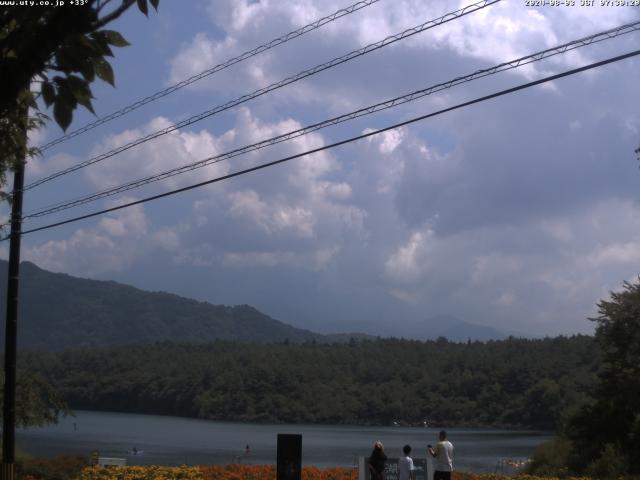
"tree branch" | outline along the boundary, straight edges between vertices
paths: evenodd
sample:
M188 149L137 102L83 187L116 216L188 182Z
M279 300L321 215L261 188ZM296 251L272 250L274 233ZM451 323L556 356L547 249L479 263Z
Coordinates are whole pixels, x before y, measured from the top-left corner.
M112 0L105 0L102 2L99 0L98 1L97 12L100 13L107 5L111 3Z
M123 0L122 5L107 15L106 15L97 21L93 24L93 31L94 31L102 27L116 19L120 17L125 11L131 7L136 0Z

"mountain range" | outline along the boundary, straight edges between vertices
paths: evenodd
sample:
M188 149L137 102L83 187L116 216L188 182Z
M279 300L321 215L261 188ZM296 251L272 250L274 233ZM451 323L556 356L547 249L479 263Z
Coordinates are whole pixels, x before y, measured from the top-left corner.
M151 292L115 282L85 279L47 271L29 262L23 262L21 266L20 303L18 334L18 348L28 350L59 350L70 348L108 346L132 344L149 344L166 341L201 343L220 339L247 342L343 342L355 338L374 338L364 333L343 333L325 335L292 326L271 317L248 305L228 306L211 304L164 292ZM425 339L443 336L453 341L501 339L508 335L493 328L466 323L453 317L441 316L410 326L411 338ZM4 312L6 308L7 261L0 261L0 309Z

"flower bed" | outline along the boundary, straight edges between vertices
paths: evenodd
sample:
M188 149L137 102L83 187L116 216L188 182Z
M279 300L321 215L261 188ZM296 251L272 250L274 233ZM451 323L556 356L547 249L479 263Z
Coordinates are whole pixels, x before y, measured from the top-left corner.
M203 480L268 480L275 479L276 475L276 467L273 465L228 465L224 466L220 466L200 467L203 474ZM302 470L302 480L357 480L357 471L352 469L338 467L334 468L321 469L316 467L308 466L304 466Z
M126 466L122 467L114 466L105 467L99 466L91 466L83 469L80 476L80 480L203 480L204 478L200 467L190 467L186 466L176 467L150 466Z
M137 466L115 467L100 467L96 466L88 467L82 470L79 480L274 480L276 476L276 467L272 465L215 465L213 466L190 467L184 466L179 467ZM302 480L357 480L357 470L339 467L322 469L316 467L304 466L302 472ZM461 472L453 472L452 480L558 480L557 478L547 477L539 477L526 475L510 476L494 474L480 474ZM568 478L562 480L592 480L586 477Z
M79 480L271 480L276 478L276 467L272 465L222 465L218 466L186 467L131 466L119 467L111 466L107 467L93 466L83 469ZM310 467L304 466L302 472L302 480L357 480L357 472L352 469L344 468L334 468L320 469L316 467Z

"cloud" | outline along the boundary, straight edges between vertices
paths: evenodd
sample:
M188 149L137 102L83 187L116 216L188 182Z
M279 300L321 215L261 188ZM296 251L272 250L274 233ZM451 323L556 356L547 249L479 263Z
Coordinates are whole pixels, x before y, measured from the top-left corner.
M272 267L281 266L297 268L305 268L314 271L318 271L323 270L340 250L338 247L330 247L307 253L294 253L290 251L248 252L242 252L238 253L232 252L225 253L222 257L222 264L225 266L244 269L248 267Z
M594 263L600 265L605 264L627 264L631 263L636 264L640 263L640 242L628 242L624 243L614 243L597 249L595 253L590 256L590 260Z
M183 200L175 200L184 205L191 201L191 211L175 224L165 224L163 232L148 231L166 251L171 251L176 264L203 267L217 265L239 268L254 266L285 265L313 270L322 269L332 262L342 249L342 243L336 237L349 237L362 231L366 212L353 202L351 185L347 179L334 179L341 175L341 165L327 152L314 155L300 158L287 165L266 170L260 175L247 175L219 186L197 190ZM217 138L204 131L199 135L209 138L222 150L227 151L237 146L255 142L299 128L301 124L291 119L265 123L245 107L238 112L235 126ZM325 140L318 132L269 148L264 152L255 152L231 160L227 168L237 170L262 163L268 159L278 158L323 145ZM110 219L101 224L102 229L109 228L112 236L131 229L126 225ZM189 146L187 142L180 142L179 147L185 150ZM114 175L122 173L111 167ZM157 217L158 224L167 222Z
M34 156L28 160L28 166L25 171L26 181L30 183L32 181L67 168L80 163L81 159L73 155L65 153L59 153L49 157L45 158L39 155Z
M286 88L286 92L274 92L281 102L320 102L336 111L344 111L352 107L365 105L368 98L380 99L382 95L387 96L389 81L396 85L416 85L412 77L424 79L420 86L425 87L432 78L442 81L473 71L474 61L485 67L515 59L569 41L629 22L639 17L633 9L600 7L584 8L526 8L514 2L501 2L455 20L443 24L364 57ZM464 0L455 5L448 2L418 2L414 0L400 0L395 2L375 4L322 27L321 31L313 32L232 67L230 72L221 72L193 85L192 89L211 89L232 94L248 93L313 66L468 5ZM211 4L211 17L222 34L214 38L202 32L194 34L192 41L183 47L171 62L170 84L177 82L301 26L345 6L334 2L323 3L321 8L309 1L286 0L278 2L216 2ZM592 49L580 49L553 58L542 64L527 65L514 72L532 79L537 72L548 72L556 66L577 66L592 58ZM442 68L443 63L461 65L458 59L466 59L469 71ZM405 78L394 75L405 65L411 65L413 75ZM355 87L367 83L367 89ZM403 87L394 91L409 92ZM440 67L434 72L434 63Z
M139 205L118 211L100 220L96 226L87 228L77 228L66 238L59 240L49 240L39 244L28 244L23 253L24 258L35 263L41 267L56 272L65 272L77 275L91 277L110 272L120 272L128 268L143 255L151 253L155 242L146 241L150 232L150 225L142 206ZM121 198L118 203L131 202L132 198Z
M108 271L123 269L127 263L116 243L106 235L93 231L87 231L83 229L79 229L68 239L57 241L50 240L41 245L25 249L25 258L46 269L56 272L72 272L78 275L91 276Z
M475 258L473 272L471 277L471 281L476 284L490 283L499 280L504 281L505 278L511 278L521 271L522 263L518 257L505 255L498 253L493 253L488 255L482 255Z
M163 136L130 149L118 155L91 166L83 171L86 177L95 188L103 189L113 187L132 180L148 176L205 159L220 153L226 144L233 139L234 131L230 129L218 138L204 129L196 132L185 130L171 132ZM123 146L140 138L171 126L173 122L163 117L155 117L141 128L131 129L107 136L90 151L90 158ZM225 162L206 166L193 173L186 173L161 181L165 187L174 187L192 182L204 175L213 177L225 174L229 168Z
M638 273L640 258L638 175L635 157L640 121L636 106L637 62L629 61L601 68L591 76L577 76L554 82L552 89L534 88L438 116L356 142L208 186L62 231L55 240L26 239L25 252L45 268L92 276L108 275L221 303L250 303L281 319L316 330L327 325L327 319L347 330L397 319L393 327L398 334L410 321L424 320L431 311L512 330L543 334L589 331L596 301ZM638 18L634 9L608 8L529 9L512 2L503 2L262 97L204 122L135 148L91 168L77 182L95 190L145 176L278 135L333 116ZM464 3L405 1L378 3L191 86L163 113L126 129L113 127L94 144L60 150L58 157L41 163L38 174L78 159L83 148L95 155L170 124L191 108L202 110L384 37L464 5ZM141 190L159 192L283 158L513 86L517 82L622 51L636 38L630 35L506 74L495 75L427 98L225 161ZM335 3L226 1L210 3L211 28L197 33L183 31L163 81L178 81L345 5Z
M286 205L271 206L261 200L255 191L243 191L239 192L231 192L230 199L231 206L228 214L235 219L243 219L258 226L268 234L284 230L290 230L300 237L312 237L314 234L314 221L312 211L301 207L290 207Z
M426 269L428 265L430 249L430 241L433 236L433 232L429 230L425 232L417 232L413 233L407 243L401 246L389 257L385 263L385 269L388 276L398 283L414 283L419 280L422 275L426 273Z

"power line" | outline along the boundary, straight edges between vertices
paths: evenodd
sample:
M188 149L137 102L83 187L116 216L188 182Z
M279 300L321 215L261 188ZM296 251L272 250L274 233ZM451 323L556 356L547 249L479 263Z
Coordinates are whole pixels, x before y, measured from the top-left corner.
M204 78L289 41L319 28L324 25L378 2L380 0L363 0L335 12L316 21L252 49L201 72L173 85L137 101L123 108L84 126L57 138L38 148L43 151L93 129L110 121L125 115L151 102L155 101Z
M59 171L25 186L24 190L28 190L59 177L73 172L113 156L136 146L207 118L275 90L315 74L369 53L416 34L456 19L496 3L502 0L483 0L478 2L406 30L398 34L389 36L378 42L373 43L342 56L333 59L263 88L235 99L175 124L142 137L126 144L68 168Z
M394 107L455 86L504 71L509 70L582 47L640 30L640 20L601 32L526 56L513 60L438 84L336 117L292 131L249 145L178 167L88 195L32 210L24 215L22 219L36 218L65 210L111 196L212 164L283 142L321 129Z
M86 219L173 195L246 174L308 155L340 146L407 125L465 107L558 79L636 56L640 54L640 49L631 52L560 73L481 97L424 115L373 131L310 150L236 172L149 197L113 207L35 228L23 231L21 235L44 230ZM1 239L3 241L9 238L8 236Z

